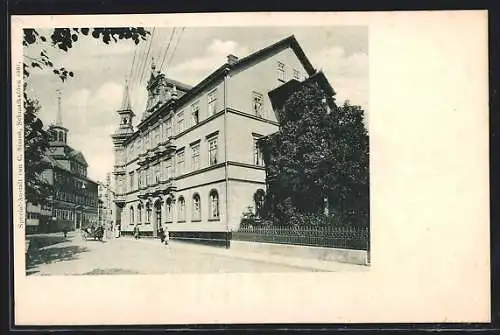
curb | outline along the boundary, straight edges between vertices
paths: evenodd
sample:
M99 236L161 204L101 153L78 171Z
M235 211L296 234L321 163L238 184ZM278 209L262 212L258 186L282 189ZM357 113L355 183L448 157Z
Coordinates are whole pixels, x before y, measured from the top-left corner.
M227 257L244 259L276 264L281 265L285 265L319 271L337 272L338 271L367 271L369 266L329 261L310 259L277 255L267 254L255 252L256 253L244 252L236 252L230 249L226 249L218 247L194 245L190 245L186 242L175 241L171 244L183 245L181 246L198 250L202 249L204 253L215 254Z

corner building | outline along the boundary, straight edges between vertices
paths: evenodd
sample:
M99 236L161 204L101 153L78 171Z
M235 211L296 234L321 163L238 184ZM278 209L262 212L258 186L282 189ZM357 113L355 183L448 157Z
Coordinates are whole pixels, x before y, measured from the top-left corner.
M62 231L63 229L74 230L97 223L98 203L98 192L97 183L87 176L88 164L82 152L75 149L68 144L69 129L64 126L62 120L61 97L59 94L58 99L58 106L56 122L48 127L49 139L49 146L43 157L42 162L44 169L40 177L49 185L51 192L47 199L47 203L43 205L38 203L34 204L27 201L27 224L26 229L27 233L50 233Z
M304 80L316 72L293 35L241 59L229 54L225 63L195 86L191 87L169 78L155 70L154 63L147 86L148 94L147 106L135 130L132 122L135 115L130 106L128 87L126 86L121 107L117 112L120 116L120 125L112 136L115 153L114 175L116 184L115 207L115 222L120 224L123 232L131 232L136 223L143 234L155 236L160 225L167 225L170 231L224 232L238 229L242 213L248 206L259 207L265 192L265 171L261 152L257 144L258 139L278 131L279 127L277 116L272 107L268 93L290 80Z

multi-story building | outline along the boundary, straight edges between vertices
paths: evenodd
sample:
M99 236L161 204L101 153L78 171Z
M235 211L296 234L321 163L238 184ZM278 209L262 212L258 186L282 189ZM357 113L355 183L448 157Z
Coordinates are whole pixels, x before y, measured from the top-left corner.
M106 174L106 182L98 182L98 206L99 204L98 213L98 223L103 225L109 229L112 227L113 221L114 195L111 185L111 179L110 174Z
M152 67L152 72L147 86L148 94L147 106L135 130L132 121L135 115L130 106L128 88L126 87L121 108L117 112L120 116L120 126L112 136L115 153L114 177L116 182L115 217L123 231L131 231L134 225L141 225L141 231L150 233L155 236L160 225L167 224L170 231L191 231L224 232L237 229L243 212L248 207L260 203L266 187L262 154L257 143L259 138L276 132L279 128L279 122L267 93L291 80L303 80L317 73L293 35L241 59L233 55L229 55L226 62L194 87L172 80Z
M77 229L83 226L97 223L97 183L87 177L87 169L88 165L82 153L74 149L67 144L69 130L62 125L61 96L58 96L58 110L56 123L49 126L48 130L50 137L49 147L43 160L46 167L41 176L51 187L52 194L45 205L27 203L27 232L55 232L60 231L64 228L71 230Z

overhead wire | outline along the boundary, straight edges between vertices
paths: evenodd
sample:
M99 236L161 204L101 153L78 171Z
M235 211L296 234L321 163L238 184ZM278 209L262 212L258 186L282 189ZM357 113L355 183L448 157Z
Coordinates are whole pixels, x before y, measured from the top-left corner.
M155 32L155 28L153 28L153 30L150 42L148 48L145 58L145 60L141 73L140 80L139 82L141 83L144 77L145 69L146 69L146 65L148 62L149 52L150 54L152 44L154 39Z
M170 63L174 56L178 45L182 37L182 35L184 31L185 27L182 27L182 29L179 35L176 43L169 59L166 64L165 71L166 71Z
M160 67L160 71L163 71L163 65L169 50L171 42L175 33L176 28L174 27L170 35L170 38L167 46L163 55L162 60Z
M138 104L139 102L139 97L141 93L141 92L140 88L143 80L146 67L148 63L148 59L151 49L151 47L153 43L156 28L154 27L148 44L147 51L143 59L142 64L140 67L140 72L138 69L136 80L136 84L137 88L135 91L135 97Z
M129 88L133 90L135 92L137 92L138 88L138 84L140 73L140 69L142 68L144 60L144 53L148 42L144 43L140 43L136 48L136 57L137 59L136 64L132 71L131 78L129 84ZM136 99L136 103L137 105L137 101ZM136 93L135 96L137 95Z

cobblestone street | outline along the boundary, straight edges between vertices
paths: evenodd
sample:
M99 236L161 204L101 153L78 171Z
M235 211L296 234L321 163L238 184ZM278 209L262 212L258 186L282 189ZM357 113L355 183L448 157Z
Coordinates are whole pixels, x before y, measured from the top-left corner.
M307 268L274 263L258 260L245 259L227 256L223 254L208 252L210 248L215 248L222 252L227 251L217 247L198 247L180 242L173 241L167 246L161 244L159 240L147 238L137 240L127 237L106 239L102 241L84 240L77 234L72 231L65 240L61 233L35 237L40 252L32 253L27 265L27 275L70 275L115 274L151 274L174 273L211 273L284 272L313 271Z

